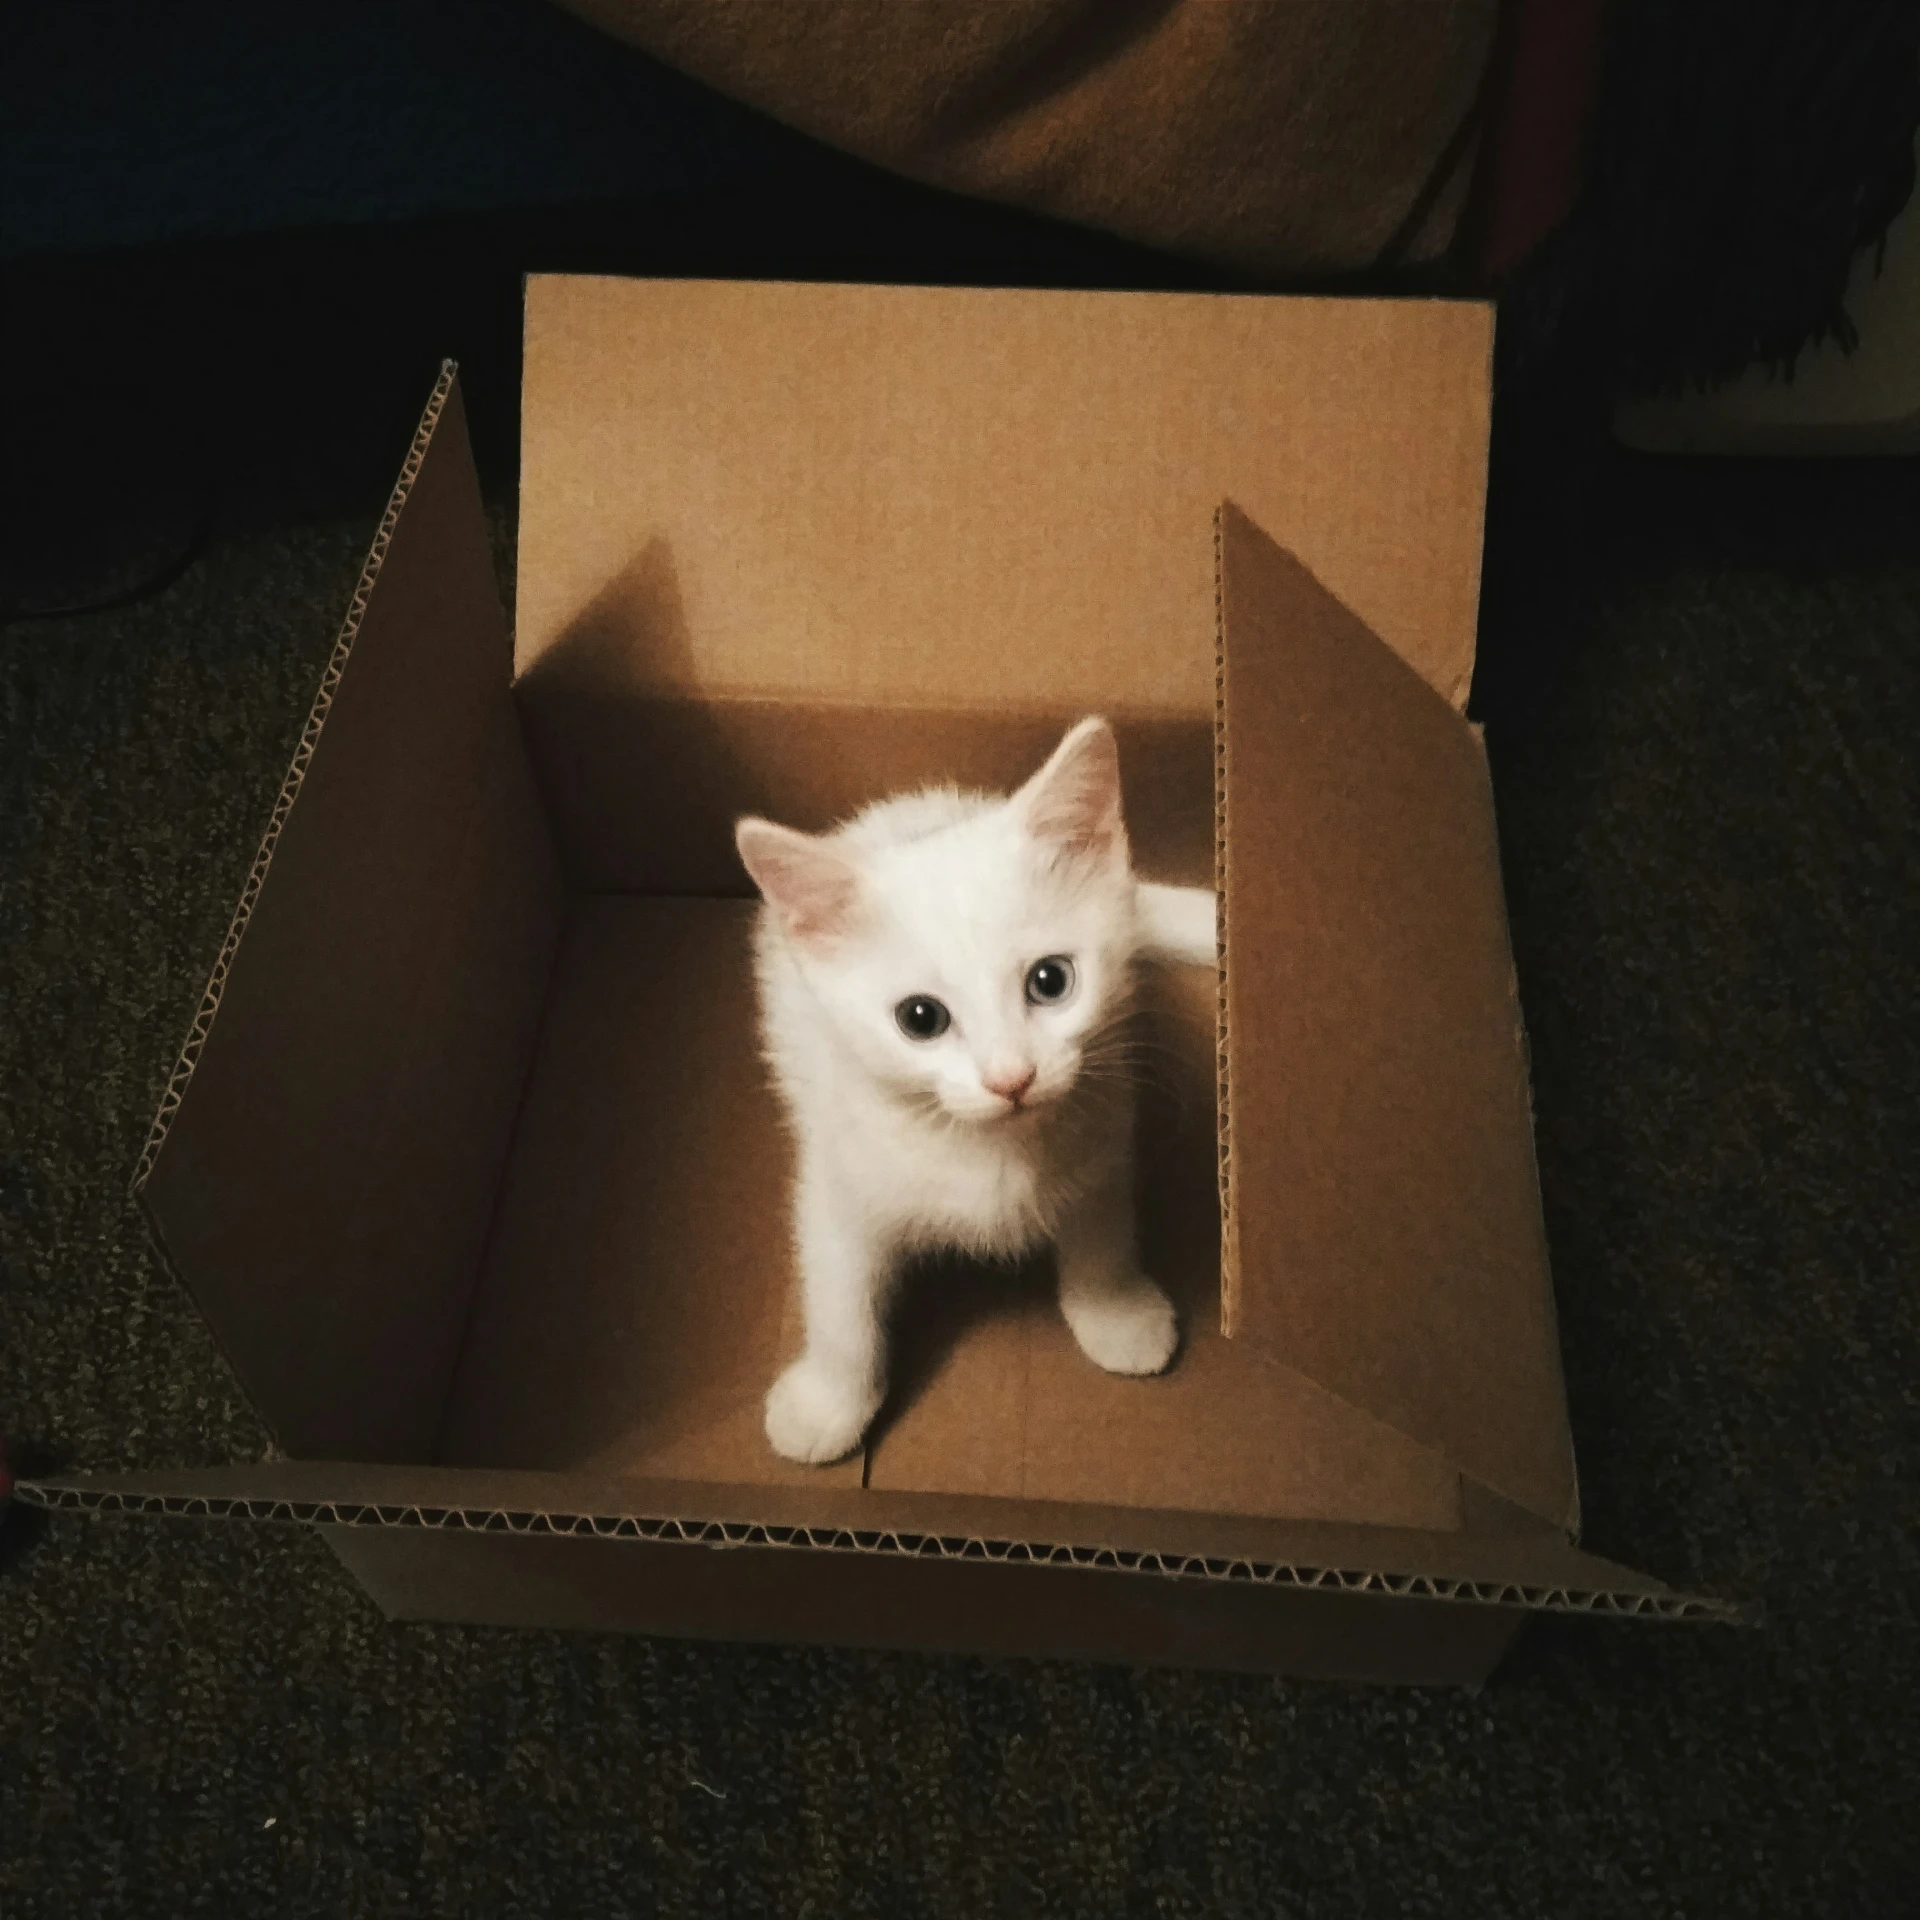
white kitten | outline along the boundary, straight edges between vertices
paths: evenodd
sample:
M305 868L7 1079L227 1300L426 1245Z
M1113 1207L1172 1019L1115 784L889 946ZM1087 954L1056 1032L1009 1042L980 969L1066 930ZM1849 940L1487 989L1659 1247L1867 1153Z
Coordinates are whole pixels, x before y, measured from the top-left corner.
M1151 1375L1170 1362L1178 1334L1171 1302L1137 1267L1132 1199L1132 1103L1123 1036L1139 957L1216 962L1214 894L1137 882L1130 868L1114 735L1103 719L1077 724L1037 775L1009 799L934 789L885 801L818 838L749 817L736 828L739 853L763 896L756 947L765 1051L798 1144L795 1239L803 1296L806 1347L769 1393L765 1430L778 1453L808 1463L833 1461L856 1449L887 1391L885 1316L893 1283L907 1257L941 1249L1005 1258L1054 1242L1062 1312L1084 1353L1109 1372Z

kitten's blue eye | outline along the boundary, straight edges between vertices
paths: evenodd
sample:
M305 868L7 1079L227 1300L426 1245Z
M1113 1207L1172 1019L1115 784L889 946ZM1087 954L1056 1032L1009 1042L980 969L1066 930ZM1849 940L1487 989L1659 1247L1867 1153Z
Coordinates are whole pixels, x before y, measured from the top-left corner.
M937 1038L947 1030L950 1024L950 1012L940 1000L927 996L912 996L899 1003L895 1010L896 1022L905 1036L917 1041L927 1041Z
M1035 963L1026 976L1025 994L1029 1003L1037 1005L1056 1004L1065 999L1072 990L1076 976L1072 960L1065 956L1052 956Z

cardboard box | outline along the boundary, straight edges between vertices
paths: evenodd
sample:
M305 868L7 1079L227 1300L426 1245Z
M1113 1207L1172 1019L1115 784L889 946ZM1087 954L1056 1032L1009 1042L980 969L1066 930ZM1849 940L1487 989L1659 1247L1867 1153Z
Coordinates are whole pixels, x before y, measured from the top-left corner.
M1461 709L1473 667L1492 315L1476 305L539 279L529 285L516 636L509 646L452 368L432 395L136 1181L155 1231L287 1457L263 1464L34 1483L44 1504L314 1524L389 1615L749 1638L1115 1658L1424 1682L1480 1680L1533 1611L1724 1619L1733 1610L1583 1554L1487 765ZM761 1435L761 1400L793 1338L785 1135L757 1054L746 940L753 907L730 837L742 810L821 827L865 800L932 778L1010 788L1085 711L1116 721L1138 862L1151 877L1222 887L1221 974L1169 974L1155 994L1159 1062L1140 1123L1146 1258L1182 1307L1183 1353L1161 1379L1107 1377L1080 1356L1036 1274L930 1273L899 1327L895 1390L862 1458L821 1470L778 1460Z

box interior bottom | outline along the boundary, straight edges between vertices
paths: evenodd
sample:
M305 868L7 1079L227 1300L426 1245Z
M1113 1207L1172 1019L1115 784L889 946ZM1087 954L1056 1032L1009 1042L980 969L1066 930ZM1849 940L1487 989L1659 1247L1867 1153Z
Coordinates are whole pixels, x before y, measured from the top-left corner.
M793 1466L773 1455L760 1429L763 1394L799 1336L787 1232L790 1153L757 1050L749 949L750 902L581 893L574 899L436 1457L441 1464L752 1485L831 1485L1448 1530L1462 1526L1459 1474L1437 1455L1219 1332L1219 1247L1213 1111L1213 979L1199 970L1157 975L1148 992L1157 1066L1141 1097L1143 1257L1181 1310L1182 1350L1168 1374L1148 1381L1108 1377L1081 1356L1050 1298L1045 1260L1011 1274L951 1263L912 1276L895 1331L893 1391L863 1455L826 1469Z

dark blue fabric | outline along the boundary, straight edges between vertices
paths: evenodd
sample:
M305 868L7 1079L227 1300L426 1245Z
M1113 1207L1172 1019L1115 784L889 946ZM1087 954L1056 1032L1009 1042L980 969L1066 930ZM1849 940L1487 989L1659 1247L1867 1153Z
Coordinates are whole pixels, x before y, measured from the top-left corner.
M772 173L812 144L534 0L0 0L0 257L97 249L306 226L359 224L482 209L531 208L606 199L689 196Z

